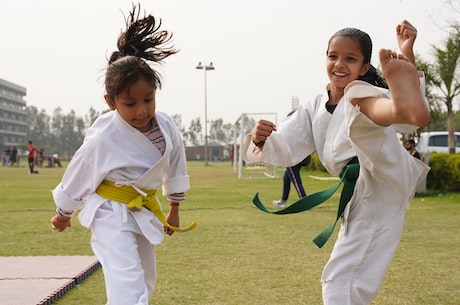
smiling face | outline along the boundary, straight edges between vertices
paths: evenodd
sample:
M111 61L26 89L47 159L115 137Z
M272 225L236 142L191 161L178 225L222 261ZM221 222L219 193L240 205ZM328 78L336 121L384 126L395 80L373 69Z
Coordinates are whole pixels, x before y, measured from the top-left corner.
M336 36L330 40L327 53L327 71L332 87L343 90L350 82L357 79L366 73L369 68L370 64L364 62L364 56L362 53L359 43L355 40L349 37L341 36Z
M149 131L152 125L151 122L155 112L155 88L153 84L144 78L142 77L131 86L124 89L112 99L107 95L105 95L105 99L111 110L117 110L120 115L126 122L140 131L145 132Z

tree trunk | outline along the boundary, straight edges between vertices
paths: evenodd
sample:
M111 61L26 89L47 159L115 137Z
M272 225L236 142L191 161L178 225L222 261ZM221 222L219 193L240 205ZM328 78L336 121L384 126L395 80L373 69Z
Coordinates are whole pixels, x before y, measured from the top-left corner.
M456 152L456 146L457 140L455 134L455 126L453 109L452 104L452 98L448 98L446 102L448 113L447 123L448 131L448 146L449 154L452 154Z

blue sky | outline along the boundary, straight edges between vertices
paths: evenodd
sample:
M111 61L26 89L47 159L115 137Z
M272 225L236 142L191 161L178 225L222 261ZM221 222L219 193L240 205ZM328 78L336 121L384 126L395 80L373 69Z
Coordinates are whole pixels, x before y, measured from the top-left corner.
M415 47L417 53L427 60L432 58L432 44L440 45L448 34L444 29L452 20L460 18L460 10L453 9L448 0L340 0L318 1L292 0L237 0L229 1L205 0L150 0L141 2L142 8L163 20L163 28L173 32L175 45L182 51L167 59L161 69L165 85L157 96L157 109L173 114L181 114L186 128L192 118L204 117L204 73L195 68L198 62L213 62L216 69L207 73L208 119L224 118L224 122L234 122L242 112L259 113L277 113L280 120L290 111L292 97L299 97L300 103L320 93L327 83L325 68L325 53L329 36L342 27L356 27L369 33L374 43L373 65L378 65L376 54L380 48L397 48L394 28L401 20L407 19L417 27L419 35ZM116 39L124 25L123 13L130 11L132 1L121 0L75 1L43 0L2 1L0 13L0 27L2 31L0 65L0 78L27 87L26 103L45 110L50 114L59 105L66 114L72 109L79 115L85 115L91 106L99 111L107 109L103 99L103 78L106 59L115 48Z

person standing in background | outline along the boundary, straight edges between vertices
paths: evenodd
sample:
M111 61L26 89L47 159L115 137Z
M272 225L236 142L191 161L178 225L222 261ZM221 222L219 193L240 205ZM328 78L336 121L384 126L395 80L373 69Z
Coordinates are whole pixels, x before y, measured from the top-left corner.
M11 154L11 150L9 146L7 147L6 148L4 152L3 161L3 166L6 167L8 166L10 160Z
M300 174L300 170L302 166L307 166L310 162L310 154L302 161L295 165L291 167L286 167L283 177L283 187L281 199L273 201L273 205L284 209L287 205L287 201L289 196L291 183L293 184L300 199L306 197L306 193L304 188L302 182ZM293 110L287 114L287 117L291 116L296 110Z
M17 150L16 146L13 146L13 147L11 151L10 160L10 166L17 166L19 165L17 161L18 153L17 155Z
M28 158L29 170L29 174L36 174L39 172L34 170L34 165L35 167L37 153L36 148L32 142L33 141L29 140L28 145Z
M416 149L416 145L414 140L412 139L407 139L409 140L405 140L403 144L406 149L410 155L418 159L421 159L421 157L419 153Z
M294 166L286 168L284 173L283 180L283 189L281 199L273 201L273 203L275 206L283 208L287 206L287 201L289 196L291 184L291 181L300 199L306 197L306 193L302 183L300 172L302 166L307 166L310 162L310 155L301 162Z

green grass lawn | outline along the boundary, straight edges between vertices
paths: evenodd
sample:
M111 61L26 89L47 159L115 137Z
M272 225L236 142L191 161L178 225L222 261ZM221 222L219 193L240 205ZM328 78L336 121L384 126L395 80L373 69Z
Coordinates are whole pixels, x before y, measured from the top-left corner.
M229 163L211 163L207 166L193 161L189 166L192 187L181 209L181 221L184 226L194 220L199 223L194 230L166 237L165 242L157 248L157 286L151 302L156 305L277 305L322 304L320 276L336 237L337 231L321 250L310 241L331 223L335 217L338 194L319 207L307 212L291 215L271 215L262 213L252 205L252 197L258 191L263 202L270 206L272 200L281 197L282 179L268 179L261 175L256 179L238 179ZM415 197L408 211L402 240L374 305L458 305L460 298L460 193L445 194L430 193ZM18 168L0 168L0 256L48 255L93 255L89 243L90 233L74 218L72 227L62 233L53 232L49 223L55 208L50 191L58 184L63 172L62 168L39 168L39 175L28 175L26 167ZM54 303L60 305L95 305L106 303L102 271L98 270ZM302 170L302 175L307 192L312 193L333 185L336 181L318 181L308 176L326 174ZM291 203L297 195L291 192ZM167 210L167 202L162 198L163 205ZM280 175L284 169L278 168Z

